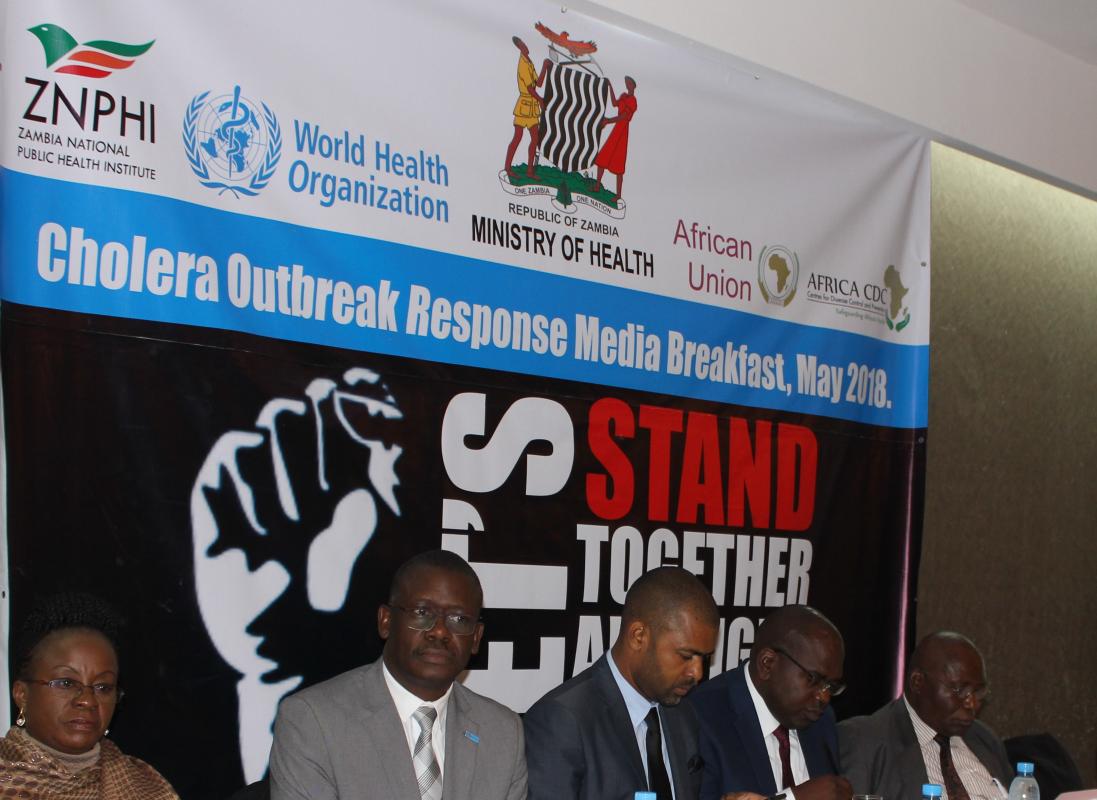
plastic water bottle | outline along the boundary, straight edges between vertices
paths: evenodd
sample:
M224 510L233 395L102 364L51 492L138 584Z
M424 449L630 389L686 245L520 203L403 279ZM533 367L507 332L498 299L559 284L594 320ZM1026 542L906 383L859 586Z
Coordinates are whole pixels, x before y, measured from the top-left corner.
M1008 794L1008 800L1039 800L1039 787L1033 775L1035 766L1029 762L1017 762L1017 774L1010 786Z
M922 796L923 800L941 800L943 794L943 790L942 786L937 784L928 783L922 785Z

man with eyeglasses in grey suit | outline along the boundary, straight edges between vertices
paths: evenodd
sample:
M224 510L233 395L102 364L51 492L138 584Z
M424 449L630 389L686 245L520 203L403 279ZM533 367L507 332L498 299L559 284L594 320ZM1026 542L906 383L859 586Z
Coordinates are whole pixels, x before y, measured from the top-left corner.
M836 627L819 611L803 604L774 609L759 628L747 663L702 683L687 699L695 706L700 722L700 753L704 763L700 800L714 800L730 793L750 792L784 800L850 800L850 783L839 775L835 719L829 700L843 691L844 642Z
M912 654L903 695L871 715L851 718L838 725L842 767L857 793L878 794L890 799L917 796L923 783L937 783L944 788L948 800L972 800L980 796L992 800L1004 797L1011 775L1008 755L997 736L976 718L988 693L984 661L976 646L963 635L942 630L924 638Z
M378 609L378 631L385 643L381 659L285 698L281 704L275 724L270 763L272 800L440 800L444 793L446 800L525 800L528 790L522 723L513 711L464 687L455 680L478 649L485 626L479 621L483 589L470 565L454 553L439 550L420 554L405 562L393 576L389 601Z

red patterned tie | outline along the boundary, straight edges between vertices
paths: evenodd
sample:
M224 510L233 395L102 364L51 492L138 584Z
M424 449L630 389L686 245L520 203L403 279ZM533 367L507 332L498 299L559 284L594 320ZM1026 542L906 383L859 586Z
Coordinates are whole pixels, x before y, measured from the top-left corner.
M968 793L962 782L954 764L952 757L950 739L942 734L938 734L934 737L939 745L941 766L946 792L949 800L970 800Z
M790 757L790 742L788 730L785 726L779 725L773 732L779 743L779 756L781 761L782 775L782 786L778 787L779 791L783 789L794 787L794 781L792 773ZM950 800L955 800L955 798L950 798Z

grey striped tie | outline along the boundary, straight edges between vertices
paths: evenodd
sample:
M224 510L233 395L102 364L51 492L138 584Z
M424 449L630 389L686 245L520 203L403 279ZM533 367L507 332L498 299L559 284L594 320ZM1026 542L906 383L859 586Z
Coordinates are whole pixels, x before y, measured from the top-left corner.
M436 758L432 743L432 731L434 722L437 716L437 711L434 707L425 705L416 710L412 718L419 724L421 731L415 745L413 760L421 798L425 800L440 800L442 795L442 782L440 778L440 768Z

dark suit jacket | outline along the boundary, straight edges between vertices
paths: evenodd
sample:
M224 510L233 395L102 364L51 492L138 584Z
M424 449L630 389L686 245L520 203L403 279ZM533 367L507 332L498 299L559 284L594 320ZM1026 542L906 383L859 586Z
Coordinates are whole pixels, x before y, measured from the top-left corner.
M749 791L769 796L777 792L763 733L746 683L745 664L700 684L687 698L697 711L700 722L700 752L705 765L700 800L711 800L721 797L724 793ZM828 707L821 719L796 733L811 777L837 773L836 755L838 751L833 710Z
M646 789L647 781L636 737L623 698L604 656L592 666L542 697L524 716L530 800L632 800L635 791ZM698 796L701 768L697 753L697 722L692 708L684 703L677 706L663 706L660 710L676 800L695 800Z
M904 700L899 698L870 715L850 718L838 725L842 771L850 781L855 794L864 793L880 794L889 799L921 796L921 785L928 781L924 760ZM1010 765L1003 745L988 727L977 720L962 739L990 773L1007 787L1011 779Z

